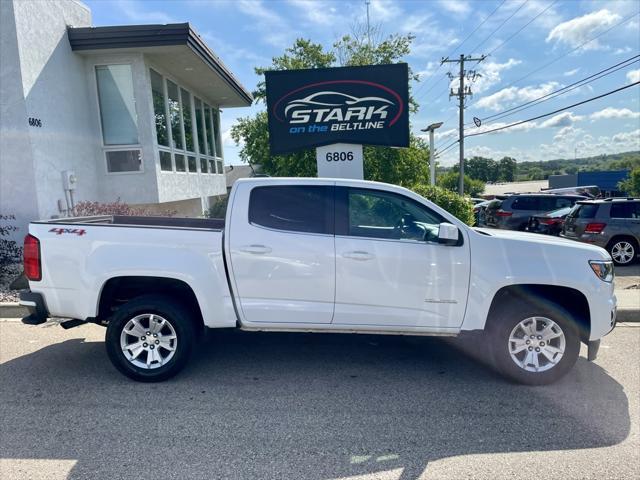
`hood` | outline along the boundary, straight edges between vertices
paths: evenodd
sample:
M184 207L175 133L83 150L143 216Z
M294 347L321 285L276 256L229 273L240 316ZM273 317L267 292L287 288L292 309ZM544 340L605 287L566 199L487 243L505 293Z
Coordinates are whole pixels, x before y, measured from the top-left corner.
M499 239L510 241L540 245L541 244L552 245L569 249L581 250L591 253L594 259L600 258L605 259L610 259L608 252L602 248L597 246L579 242L555 236L507 230L480 228L472 228L478 233ZM521 247L525 248L525 244Z

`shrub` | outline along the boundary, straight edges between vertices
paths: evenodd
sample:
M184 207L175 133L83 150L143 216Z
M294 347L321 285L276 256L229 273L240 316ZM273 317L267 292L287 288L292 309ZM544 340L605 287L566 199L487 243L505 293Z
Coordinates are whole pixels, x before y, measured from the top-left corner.
M450 213L460 220L469 225L473 225L475 220L473 212L473 205L468 199L441 187L419 184L410 188L415 192L420 195L436 204Z
M18 231L18 227L17 227L11 223L16 220L14 215L4 215L0 214L0 278L1 278L10 273L8 269L10 265L20 262L22 255L22 248L16 241L6 238L10 236L12 232Z
M625 180L618 183L618 188L625 193L630 196L640 196L640 167L636 167L631 171L629 176Z
M75 216L115 215L126 216L159 216L170 217L175 216L177 212L172 210L152 211L146 208L133 207L123 202L119 199L114 202L108 203L85 201L78 202L75 207Z
M437 179L437 184L441 187L453 192L458 192L459 182L459 173L455 172L451 172L441 175ZM476 197L483 193L486 184L480 180L473 179L466 175L464 177L464 192L472 197Z
M222 196L217 198L215 203L204 213L207 218L225 218L226 214L227 207L228 201L228 195Z

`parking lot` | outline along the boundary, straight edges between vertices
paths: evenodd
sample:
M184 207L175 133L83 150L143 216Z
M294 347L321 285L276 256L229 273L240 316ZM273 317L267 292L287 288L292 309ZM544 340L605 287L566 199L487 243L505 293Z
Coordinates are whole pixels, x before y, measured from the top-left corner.
M554 478L637 478L640 473L639 403L640 387L640 326L622 325L604 340L597 363L588 363L582 355L572 372L556 385L535 388L510 384L460 351L468 342L423 338L340 335L216 332L208 337L191 366L174 380L160 384L132 383L114 370L104 353L103 328L89 325L66 331L53 324L30 328L15 321L1 321L0 330L0 478L189 478L371 479Z

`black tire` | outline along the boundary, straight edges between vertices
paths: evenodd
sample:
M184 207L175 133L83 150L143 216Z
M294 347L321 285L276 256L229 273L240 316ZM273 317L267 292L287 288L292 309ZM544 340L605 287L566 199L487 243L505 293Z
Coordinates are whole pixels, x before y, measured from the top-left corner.
M512 298L498 311L493 314L487 331L488 341L490 345L493 365L502 375L517 383L529 385L544 385L552 383L564 376L574 365L579 355L580 347L580 339L575 319L565 310L543 298L535 298L531 300L524 300L520 298ZM511 355L509 350L511 346L516 347L515 343L510 343L510 335L519 323L533 317L550 319L559 327L564 335L565 346L563 355L556 364L543 371L529 371L518 365ZM525 352L516 354L516 358L526 362L526 356L529 348L534 348L530 355L538 355L535 350L544 339L531 339L524 336L522 341L537 342L527 346ZM541 365L549 361L540 353L538 357ZM538 319L537 325L541 328L548 323ZM559 342L558 338L546 342L553 346L551 342ZM534 368L532 363L528 363L529 368ZM531 321L527 325L534 325Z
M611 256L613 261L616 266L625 266L632 265L636 261L638 253L638 244L636 240L632 238L628 237L619 237L612 240L607 247L607 250ZM623 243L623 242L630 245L632 252L631 259L626 262L621 262L615 259L613 250L616 245Z
M105 339L107 353L111 361L117 370L136 381L145 382L160 382L172 377L185 367L192 353L195 335L195 327L187 309L179 303L168 301L160 295L145 295L131 300L118 309L108 323ZM157 315L169 323L158 333L172 334L169 327L175 332L175 349L170 359L163 365L158 365L152 368L143 368L133 363L125 355L121 346L121 336L124 328L133 318L148 314ZM147 350L140 353L139 361L145 360L151 352ZM163 354L169 355L169 350L162 349ZM144 326L145 319L140 320ZM161 345L157 352L161 351Z

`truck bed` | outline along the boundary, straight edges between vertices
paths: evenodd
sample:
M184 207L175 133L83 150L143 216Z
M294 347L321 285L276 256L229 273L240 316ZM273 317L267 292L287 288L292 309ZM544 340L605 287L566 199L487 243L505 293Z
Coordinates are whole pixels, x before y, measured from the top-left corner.
M179 229L192 229L223 230L225 225L225 218L218 219L179 217L129 216L117 215L105 215L102 216L73 217L34 222L34 224L54 224L65 225L72 224L76 225L107 226L164 228Z

